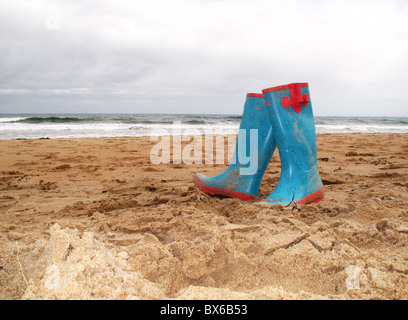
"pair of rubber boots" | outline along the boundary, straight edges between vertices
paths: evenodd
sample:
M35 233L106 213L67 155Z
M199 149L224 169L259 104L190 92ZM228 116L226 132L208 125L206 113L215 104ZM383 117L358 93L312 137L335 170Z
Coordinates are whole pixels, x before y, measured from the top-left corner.
M213 177L207 177L203 174L197 173L194 178L194 183L199 189L208 194L236 198L246 201L254 199L258 194L262 178L276 147L278 148L281 162L281 175L278 183L272 192L261 204L271 205L278 204L286 206L293 204L304 204L320 202L323 198L324 191L318 168L316 154L316 137L314 119L308 83L293 83L284 86L274 87L262 90L263 94L248 93L247 95L233 158L227 170Z

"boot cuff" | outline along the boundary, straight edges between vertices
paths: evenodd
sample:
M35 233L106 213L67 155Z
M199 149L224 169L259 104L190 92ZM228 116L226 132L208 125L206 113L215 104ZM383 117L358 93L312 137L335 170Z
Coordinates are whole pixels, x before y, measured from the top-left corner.
M263 94L270 92L278 91L283 90L291 89L292 88L296 85L298 85L300 87L308 87L308 83L293 83L291 84L290 84L274 87L269 88L265 89L262 90Z
M264 98L264 95L263 94L253 93L249 93L248 92L247 97L251 97Z

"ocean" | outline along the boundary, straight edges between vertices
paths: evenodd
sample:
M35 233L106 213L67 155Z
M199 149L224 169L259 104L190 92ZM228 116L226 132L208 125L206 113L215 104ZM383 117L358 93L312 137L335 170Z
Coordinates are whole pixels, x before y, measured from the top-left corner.
M0 140L13 139L66 138L140 136L158 136L172 134L179 134L188 135L209 133L226 135L231 134L237 134L241 119L241 115L212 115L172 114L0 114ZM382 117L323 117L315 116L316 134L329 133L408 133L408 118Z

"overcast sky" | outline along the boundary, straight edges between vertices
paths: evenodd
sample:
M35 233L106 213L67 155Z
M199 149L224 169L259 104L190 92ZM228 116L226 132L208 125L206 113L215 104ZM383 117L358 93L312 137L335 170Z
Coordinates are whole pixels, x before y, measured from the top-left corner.
M246 93L292 82L309 82L315 115L396 116L408 116L408 0L286 0L282 1L264 0L145 0L74 0L66 1L28 0L0 0L0 113L103 113L241 113Z

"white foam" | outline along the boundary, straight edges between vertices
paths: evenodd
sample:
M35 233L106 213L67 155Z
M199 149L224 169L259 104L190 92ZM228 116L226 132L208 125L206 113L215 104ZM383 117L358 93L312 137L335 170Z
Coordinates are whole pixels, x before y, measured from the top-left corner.
M4 123L18 121L26 119L26 117L6 117L4 118L0 118L0 123Z

